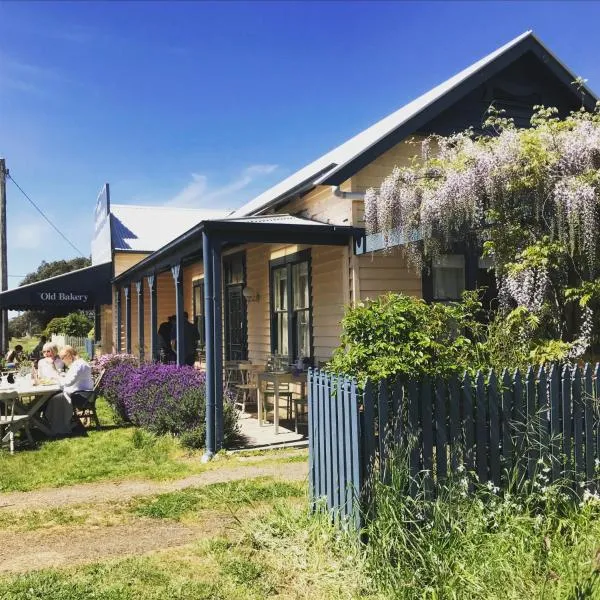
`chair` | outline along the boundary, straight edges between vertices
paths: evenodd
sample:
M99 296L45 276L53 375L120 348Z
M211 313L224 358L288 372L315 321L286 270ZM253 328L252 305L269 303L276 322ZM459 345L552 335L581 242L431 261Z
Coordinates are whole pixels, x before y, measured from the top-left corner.
M74 417L85 427L89 425L93 419L97 430L101 429L101 425L97 415L96 406L96 402L100 389L101 384L105 371L101 371L94 384L94 389L90 391L84 391L76 392L72 395L76 397L73 406Z
M34 443L30 430L29 424L30 418L28 414L16 414L15 409L19 396L17 392L10 394L2 394L0 397L0 446L8 441L10 454L14 454L14 435L19 429L24 428L29 442L33 445Z
M240 376L240 383L234 385L237 391L237 395L233 405L241 407L241 412L245 412L246 404L250 396L254 395L255 397L258 389L258 382L257 378L258 370L257 366L247 363L239 363L238 368Z
M308 426L308 399L304 397L298 396L294 400L294 415L295 433L298 433L299 417L301 414L302 418L302 425Z

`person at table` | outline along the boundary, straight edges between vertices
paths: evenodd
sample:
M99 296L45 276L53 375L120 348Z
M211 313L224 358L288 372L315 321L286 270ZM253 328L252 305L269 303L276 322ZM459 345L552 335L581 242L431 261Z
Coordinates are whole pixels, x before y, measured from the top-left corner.
M159 358L160 362L165 363L173 362L175 360L176 356L171 347L171 334L175 317L174 315L168 317L168 320L160 324L157 334L158 340Z
M51 435L56 436L67 435L71 433L71 426L73 415L73 407L79 407L85 405L93 391L94 387L90 365L77 355L77 351L72 347L67 345L60 349L59 356L69 370L64 374L54 376L63 390L51 397L46 406L44 413L50 425Z
M47 336L41 335L38 343L35 347L30 354L30 358L35 361L39 361L40 359L44 358L43 350L44 346L47 342Z
M8 368L13 368L18 367L20 363L25 357L23 353L23 345L16 345L13 349L8 352L5 358L6 366Z
M65 365L58 355L58 348L56 344L51 342L46 342L43 346L42 350L43 358L39 360L37 365L38 373L38 377L41 379L55 379L57 375L63 371Z
M183 327L183 334L184 358L183 363L189 366L193 366L196 360L197 354L197 345L200 337L197 328L189 320L188 312L187 311L182 315L184 316ZM171 336L171 340L172 350L176 360L177 357L177 324L176 317L173 317Z

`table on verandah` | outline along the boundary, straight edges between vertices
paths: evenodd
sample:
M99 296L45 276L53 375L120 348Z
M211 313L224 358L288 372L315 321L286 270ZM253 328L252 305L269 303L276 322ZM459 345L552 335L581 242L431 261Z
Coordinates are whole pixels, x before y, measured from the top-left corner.
M20 414L28 415L30 425L40 430L46 435L50 436L52 432L43 418L39 414L46 402L55 394L61 390L60 386L56 383L41 385L42 384L35 385L31 382L27 381L7 386L0 386L0 402L3 401L3 397L12 401L15 391L19 397L15 404L15 413Z
M257 400L259 426L262 425L262 405L263 399L262 384L268 382L273 383L274 398L274 433L278 435L279 423L279 410L280 392L279 387L281 383L298 384L301 386L301 394L304 395L305 391L305 387L307 380L307 374L304 372L297 374L287 371L283 372L267 371L258 373Z

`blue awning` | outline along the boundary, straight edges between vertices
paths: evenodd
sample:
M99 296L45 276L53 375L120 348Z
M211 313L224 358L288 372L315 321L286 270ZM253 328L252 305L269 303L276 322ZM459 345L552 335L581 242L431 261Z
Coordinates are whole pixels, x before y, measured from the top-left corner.
M57 307L77 309L91 309L97 306L111 303L112 299L111 291L112 263L108 262L81 269L9 290L0 293L0 309L23 310L40 310Z

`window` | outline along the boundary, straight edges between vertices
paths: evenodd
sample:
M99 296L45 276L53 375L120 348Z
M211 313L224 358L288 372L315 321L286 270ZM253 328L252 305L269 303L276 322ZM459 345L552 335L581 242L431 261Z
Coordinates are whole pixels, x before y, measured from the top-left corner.
M312 339L312 334L310 278L310 254L308 250L296 254L271 261L271 336L272 340L271 349L274 354L287 356L290 363L294 362L300 357L310 357L312 353L311 345Z
M198 348L204 351L205 347L205 333L204 310L204 284L203 280L198 280L193 282L193 321L199 333Z
M433 301L459 300L463 291L465 290L465 257L461 254L451 254L438 256L433 262L432 269Z

